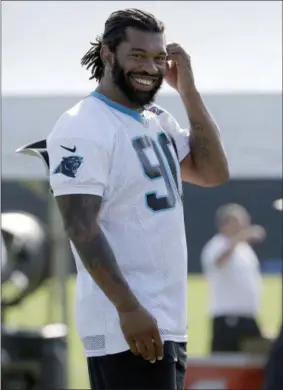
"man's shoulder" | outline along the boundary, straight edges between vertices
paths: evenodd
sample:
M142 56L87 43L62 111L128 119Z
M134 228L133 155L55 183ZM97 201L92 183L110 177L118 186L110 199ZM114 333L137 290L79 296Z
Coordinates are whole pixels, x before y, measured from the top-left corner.
M113 126L111 120L109 120L109 116L105 110L103 110L100 101L89 96L88 96L77 103L69 109L63 113L59 120L61 119L66 122L72 124L81 124L86 125L92 129L99 128L107 122L108 127L112 125Z
M106 114L104 110L102 110L98 100L88 97L81 100L63 113L56 122L48 138L66 138L97 139L106 138L114 131L115 127Z
M208 240L208 241L204 246L202 252L203 255L209 254L213 254L216 251L227 245L227 239L224 235L220 234L217 234Z
M156 104L153 104L148 107L148 111L155 116L155 117L162 127L170 133L179 127L178 123L175 117L168 111L164 108Z

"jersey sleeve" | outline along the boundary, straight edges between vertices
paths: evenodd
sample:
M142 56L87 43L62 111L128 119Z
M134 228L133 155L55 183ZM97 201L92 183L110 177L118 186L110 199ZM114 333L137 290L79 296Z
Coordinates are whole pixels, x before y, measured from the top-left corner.
M159 122L161 126L170 137L174 140L178 153L178 158L180 163L190 152L189 143L189 129L182 129L176 119L168 112L160 108L157 114L159 118Z
M106 146L92 139L82 139L65 136L61 138L54 138L47 142L47 150L49 158L50 176L50 184L55 196L71 194L84 194L97 195L103 197L104 192L108 184L111 160L111 153Z

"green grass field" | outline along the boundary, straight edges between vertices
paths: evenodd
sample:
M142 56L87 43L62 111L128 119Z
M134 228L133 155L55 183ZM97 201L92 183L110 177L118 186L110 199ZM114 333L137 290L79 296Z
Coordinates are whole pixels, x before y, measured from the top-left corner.
M190 276L188 280L188 320L189 328L188 335L189 339L188 346L188 353L191 355L205 355L208 351L208 341L210 337L210 332L208 318L206 312L208 295L206 283L202 276ZM68 285L69 307L69 388L77 389L89 388L86 367L83 350L75 328L74 317L74 280L71 278ZM21 327L35 327L49 323L48 312L48 308L50 304L49 293L49 287L46 285L20 305L9 311L6 318L7 323ZM264 285L263 298L259 320L264 330L269 333L275 333L279 327L282 316L282 310L281 295L282 297L281 277L264 277ZM52 302L51 305L54 311L57 321L59 317L58 310L58 302Z

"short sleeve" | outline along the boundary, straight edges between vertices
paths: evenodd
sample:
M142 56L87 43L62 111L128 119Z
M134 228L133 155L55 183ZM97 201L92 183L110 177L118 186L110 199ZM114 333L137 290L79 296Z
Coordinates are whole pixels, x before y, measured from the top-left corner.
M203 270L206 273L213 270L215 265L216 260L225 252L230 249L230 243L229 239L224 237L225 236L216 236L204 246L204 247L201 254L201 262Z
M108 181L110 169L111 153L106 146L99 143L92 139L84 139L68 137L56 138L47 141L47 150L49 158L50 174L50 184L55 196L71 194L86 194L102 196L108 184Z
M190 151L189 144L189 129L182 129L174 117L169 113L164 111L159 114L159 122L161 126L166 132L170 136L172 137L176 145L178 153L178 157L180 162L188 155Z

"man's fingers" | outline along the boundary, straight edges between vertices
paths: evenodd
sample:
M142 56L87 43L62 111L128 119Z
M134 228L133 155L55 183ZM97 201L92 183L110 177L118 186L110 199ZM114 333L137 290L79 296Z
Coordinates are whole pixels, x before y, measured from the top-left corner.
M177 53L175 54L180 54L185 52L184 49L178 44L174 43L172 44L168 44L166 48L168 54L172 54Z
M138 349L137 348L136 343L135 341L130 339L126 339L127 342L130 348L131 352L135 355L139 355Z
M139 355L139 353L135 342L132 342L130 346L130 349L133 354L137 356Z
M150 336L145 339L144 338L144 342L147 352L148 360L153 363L156 361L157 357L155 353L155 348L153 339Z
M148 360L148 355L146 347L143 341L136 341L136 346L139 354L143 356L142 357L146 360Z
M166 46L167 51L174 50L182 49L183 50L182 48L179 44L175 43L171 43Z
M174 61L176 62L178 60L179 56L178 54L169 54L167 57L167 61Z
M158 361L163 359L163 343L158 330L157 329L153 335L153 339L155 346L155 353Z

